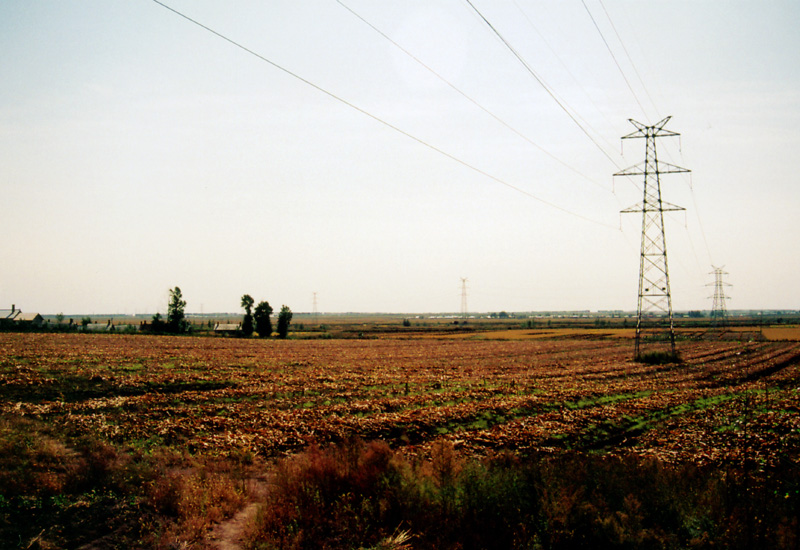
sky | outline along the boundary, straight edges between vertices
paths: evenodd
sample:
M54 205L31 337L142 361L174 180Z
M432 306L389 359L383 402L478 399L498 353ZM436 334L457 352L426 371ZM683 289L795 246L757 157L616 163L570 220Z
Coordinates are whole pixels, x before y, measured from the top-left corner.
M662 199L687 209L664 215L673 307L677 310L711 309L715 267L724 267L728 309L800 309L800 190L797 163L800 137L800 5L797 1L639 0L400 0L391 3L366 0L163 0L169 8L151 0L5 0L0 5L0 307L47 314L166 312L169 288L180 286L189 313L238 312L243 294L300 312L325 312L460 312L464 277L469 311L636 310L641 216L619 212L642 200L642 180L612 175L645 159L645 139L619 139L635 130L628 118L651 125L670 115L666 128L681 135L656 140L659 160L691 169L691 173L661 176Z

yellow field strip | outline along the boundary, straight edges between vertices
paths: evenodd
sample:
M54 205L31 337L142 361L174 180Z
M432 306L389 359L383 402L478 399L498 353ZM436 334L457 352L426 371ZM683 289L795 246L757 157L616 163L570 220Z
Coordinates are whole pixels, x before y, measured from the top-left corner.
M516 329L468 333L436 334L435 338L510 340L522 340L560 338L604 338L621 338L630 339L635 337L635 328L608 328L586 329L559 328L557 329ZM729 328L719 334L723 340L726 333L741 334L758 334L766 340L773 341L800 341L800 327L796 326L778 327L739 327ZM682 335L705 333L712 333L710 329L699 329L691 328L687 329L677 328L675 334Z

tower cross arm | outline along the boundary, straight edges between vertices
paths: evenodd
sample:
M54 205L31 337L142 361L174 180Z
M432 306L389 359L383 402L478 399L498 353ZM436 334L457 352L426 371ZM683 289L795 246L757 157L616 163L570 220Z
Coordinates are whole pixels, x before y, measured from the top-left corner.
M659 204L651 204L640 202L619 212L623 214L626 213L657 212L662 211L685 211L686 208L663 201Z
M683 211L687 210L683 207L663 201L662 200L660 208L654 208L651 210L674 211Z
M673 117L668 116L652 126L648 126L632 119L628 121L635 126L637 130L627 135L624 136L620 139L627 139L653 137L681 136L679 133L664 129L664 127L668 121Z
M657 167L657 171L660 173L690 173L692 170L685 168L679 166L664 162L658 160ZM663 165L668 168L666 170L662 169Z
M668 163L659 161L657 161L655 170L646 171L646 163L639 163L613 174L614 177L625 176L644 175L648 173L659 174L682 173L690 173L691 170Z
M624 169L619 172L613 174L614 177L623 176L644 175L644 163L639 163Z

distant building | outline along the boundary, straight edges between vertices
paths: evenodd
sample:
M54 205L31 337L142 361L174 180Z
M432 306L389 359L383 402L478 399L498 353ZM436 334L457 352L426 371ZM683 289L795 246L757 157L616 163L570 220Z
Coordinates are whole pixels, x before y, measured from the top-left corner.
M16 309L14 304L11 309L0 309L0 326L5 326L13 324L16 317L22 313L21 311Z
M44 318L40 314L36 313L21 313L15 317L15 322L22 326L37 327L41 327L44 323Z
M214 333L224 335L237 335L241 333L241 323L216 323L214 327Z
M41 327L44 323L43 317L37 313L24 313L13 304L11 309L0 309L0 328Z
M115 332L116 328L110 319L107 323L89 323L84 326L84 330L88 332Z

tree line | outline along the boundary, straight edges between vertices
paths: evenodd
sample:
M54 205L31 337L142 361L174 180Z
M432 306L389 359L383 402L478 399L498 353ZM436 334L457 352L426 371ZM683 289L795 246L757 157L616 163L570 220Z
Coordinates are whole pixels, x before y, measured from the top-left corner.
M186 318L185 310L187 303L184 299L180 288L177 286L169 290L169 295L166 320L162 317L160 313L156 313L152 318L149 328L150 332L171 333L178 334L188 332L191 326ZM274 310L268 301L261 301L254 307L255 301L248 293L241 297L240 304L245 313L241 325L241 331L244 336L249 337L255 332L262 338L272 337L273 329L271 317ZM291 309L283 304L277 318L277 333L279 338L287 338L293 314Z
M241 307L246 311L242 323L242 333L246 336L251 336L255 330L260 337L270 337L273 331L271 317L273 310L272 306L266 301L261 301L253 308L255 301L249 294L244 294L241 299ZM283 304L278 315L277 329L279 339L288 337L289 326L293 315L291 309Z

